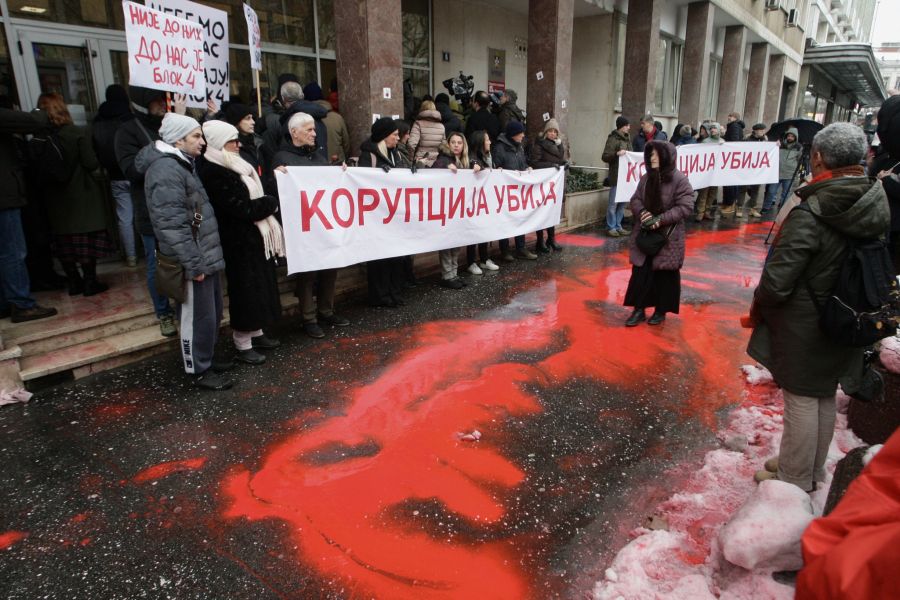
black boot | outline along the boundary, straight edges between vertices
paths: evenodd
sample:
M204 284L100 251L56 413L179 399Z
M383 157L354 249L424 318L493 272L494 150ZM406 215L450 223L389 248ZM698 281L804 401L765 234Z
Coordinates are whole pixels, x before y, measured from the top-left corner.
M646 316L644 308L636 308L631 315L626 321L626 327L633 327L638 325L642 321L646 320Z
M656 309L654 313L650 318L648 322L649 325L658 325L662 323L666 319L665 312L658 309Z
M62 262L63 268L67 276L69 285L69 290L68 295L73 296L83 294L85 290L85 284L75 262Z
M555 237L555 227L550 227L547 231L547 245L553 250L557 252L562 251L562 247L556 242Z
M109 287L108 285L96 280L96 259L92 259L87 263L82 263L82 270L84 274L84 288L83 295L87 297L107 291Z
M536 231L536 252L541 253L549 253L550 251L547 245L544 241L543 230Z

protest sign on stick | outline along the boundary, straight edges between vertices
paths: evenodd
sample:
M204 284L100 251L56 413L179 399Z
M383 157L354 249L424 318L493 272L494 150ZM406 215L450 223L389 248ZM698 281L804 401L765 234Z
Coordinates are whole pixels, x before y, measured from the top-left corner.
M740 142L730 142L721 144L697 144L678 146L677 151L678 169L687 175L694 190L714 186L739 186L772 183L779 181L779 150L774 142L759 142L751 144ZM643 153L628 152L619 158L619 171L617 185L616 202L629 202L646 170Z
M258 18L256 13L250 6L245 3L243 7L248 29L248 36L250 52L251 66L255 74L255 80L259 112L258 114L262 116L261 97L261 93L259 81L259 72L262 68L261 59L262 55L261 44L261 35Z
M127 0L123 0L129 67L129 85L135 85L149 88L195 95L205 95L206 84L203 74L204 57L202 35L202 28L198 25Z
M178 18L182 18L201 26L203 30L204 74L206 81L206 94L188 96L186 106L207 109L207 100L213 100L219 107L230 98L230 81L228 12L186 0L146 0L146 6Z

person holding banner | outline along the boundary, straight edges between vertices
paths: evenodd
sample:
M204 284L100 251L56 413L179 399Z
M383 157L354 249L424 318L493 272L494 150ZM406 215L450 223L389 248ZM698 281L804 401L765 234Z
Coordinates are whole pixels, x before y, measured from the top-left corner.
M687 176L677 169L677 149L672 143L652 140L645 145L644 156L648 168L631 199L632 212L640 219L640 226L632 231L629 260L633 266L623 305L635 308L626 321L626 327L634 327L646 319L645 308L652 306L656 309L648 322L651 326L660 324L666 319L666 313L680 313L680 272L685 256L685 231L684 220L692 213L694 193ZM644 240L649 238L648 232L662 232L664 244L653 254L646 254Z
M698 192L696 208L697 214L695 221L700 222L704 219L713 219L711 214L718 188L714 186L710 187L702 188ZM700 139L699 143L714 143L719 144L724 143L720 136L720 127L718 123L703 123L700 129Z
M318 321L334 326L348 326L350 321L334 314L333 309L335 284L337 276L337 269L324 269L317 271L305 271L297 274L294 294L299 299L304 331L312 338L323 338L325 334ZM319 150L316 123L312 116L302 112L296 112L287 123L288 133L282 143L281 149L274 157L270 192L278 198L278 190L275 175L275 170L285 173L288 166L295 167L328 166L328 160ZM314 302L313 287L318 278L318 291Z
M632 142L629 135L631 125L629 120L622 115L616 118L616 129L609 134L601 159L609 165L609 178L610 188L606 218L607 226L606 232L609 237L617 237L630 233L621 226L627 202L616 202L617 185L619 173L619 158L632 148Z
M494 147L493 157L494 167L520 172L533 170L528 166L522 144L525 134L525 127L520 121L510 121L506 127L505 133L500 134ZM499 243L504 262L514 262L516 258L530 260L537 260L537 255L528 251L525 245L525 235L515 236L516 253L515 257L511 252L508 238L501 239Z
M491 152L491 141L487 131L477 131L472 134L469 145L469 164L477 165L482 169L493 169L493 164ZM489 258L488 243L487 242L467 246L467 253L468 271L475 275L481 275L485 271L496 271L500 268ZM476 263L476 248L480 259L480 263Z
M401 291L404 280L404 256L367 261L368 291L370 306L396 308L405 304ZM371 137L361 144L358 166L369 168L380 168L388 173L392 168L401 166L401 160L397 146L400 138L398 122L388 117L382 117L374 122L371 129Z
M255 169L240 156L239 130L232 125L216 119L203 124L202 130L208 145L202 158L201 179L214 210L218 224L228 286L230 318L236 352L235 360L253 365L263 364L267 358L256 349L273 349L280 346L280 342L266 337L262 330L272 325L280 319L282 310L274 256L284 254L283 234L274 214L278 208L278 198L264 194L263 187Z

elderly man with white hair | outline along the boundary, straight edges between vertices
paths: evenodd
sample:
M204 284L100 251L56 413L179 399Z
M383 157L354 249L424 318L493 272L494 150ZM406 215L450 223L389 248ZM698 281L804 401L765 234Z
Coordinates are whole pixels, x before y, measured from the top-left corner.
M297 274L295 293L299 300L304 329L309 336L316 338L324 337L324 330L318 325L319 321L332 326L348 326L350 321L333 313L335 283L337 275L337 269L328 269L319 271L305 271ZM296 112L287 123L288 132L280 149L274 156L271 165L272 171L270 175L268 193L278 198L278 192L275 171L286 173L286 167L328 166L328 160L321 152L316 127L316 122L308 113ZM315 302L313 296L313 285L318 276L318 286Z
M809 210L794 209L784 222L755 292L750 322L755 325L748 349L749 355L767 367L784 393L784 431L778 457L765 462L766 470L757 472L754 480L778 479L796 485L805 491L814 491L817 483L825 482L825 463L836 420L835 394L839 382L847 383L862 376L863 349L842 346L831 340L818 325L819 315L811 294L823 305L833 291L852 240L872 240L885 237L890 221L888 201L880 182L875 177L867 177L861 163L867 150L867 139L860 128L846 122L827 126L817 134L812 143L810 163L813 178L809 184L795 191Z

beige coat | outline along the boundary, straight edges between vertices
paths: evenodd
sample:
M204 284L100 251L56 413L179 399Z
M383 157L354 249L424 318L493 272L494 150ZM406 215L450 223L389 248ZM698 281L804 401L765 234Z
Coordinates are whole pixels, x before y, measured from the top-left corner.
M337 156L337 163L339 164L350 157L351 147L349 132L346 123L341 115L333 111L332 106L327 100L314 101L328 110L328 113L323 120L327 133L327 148L331 155L328 156L329 164L332 160L332 156Z
M420 112L410 131L410 136L407 143L414 160L423 162L429 168L438 156L441 145L446 143L445 129L440 114L437 110L427 110ZM428 158L423 158L427 152Z

